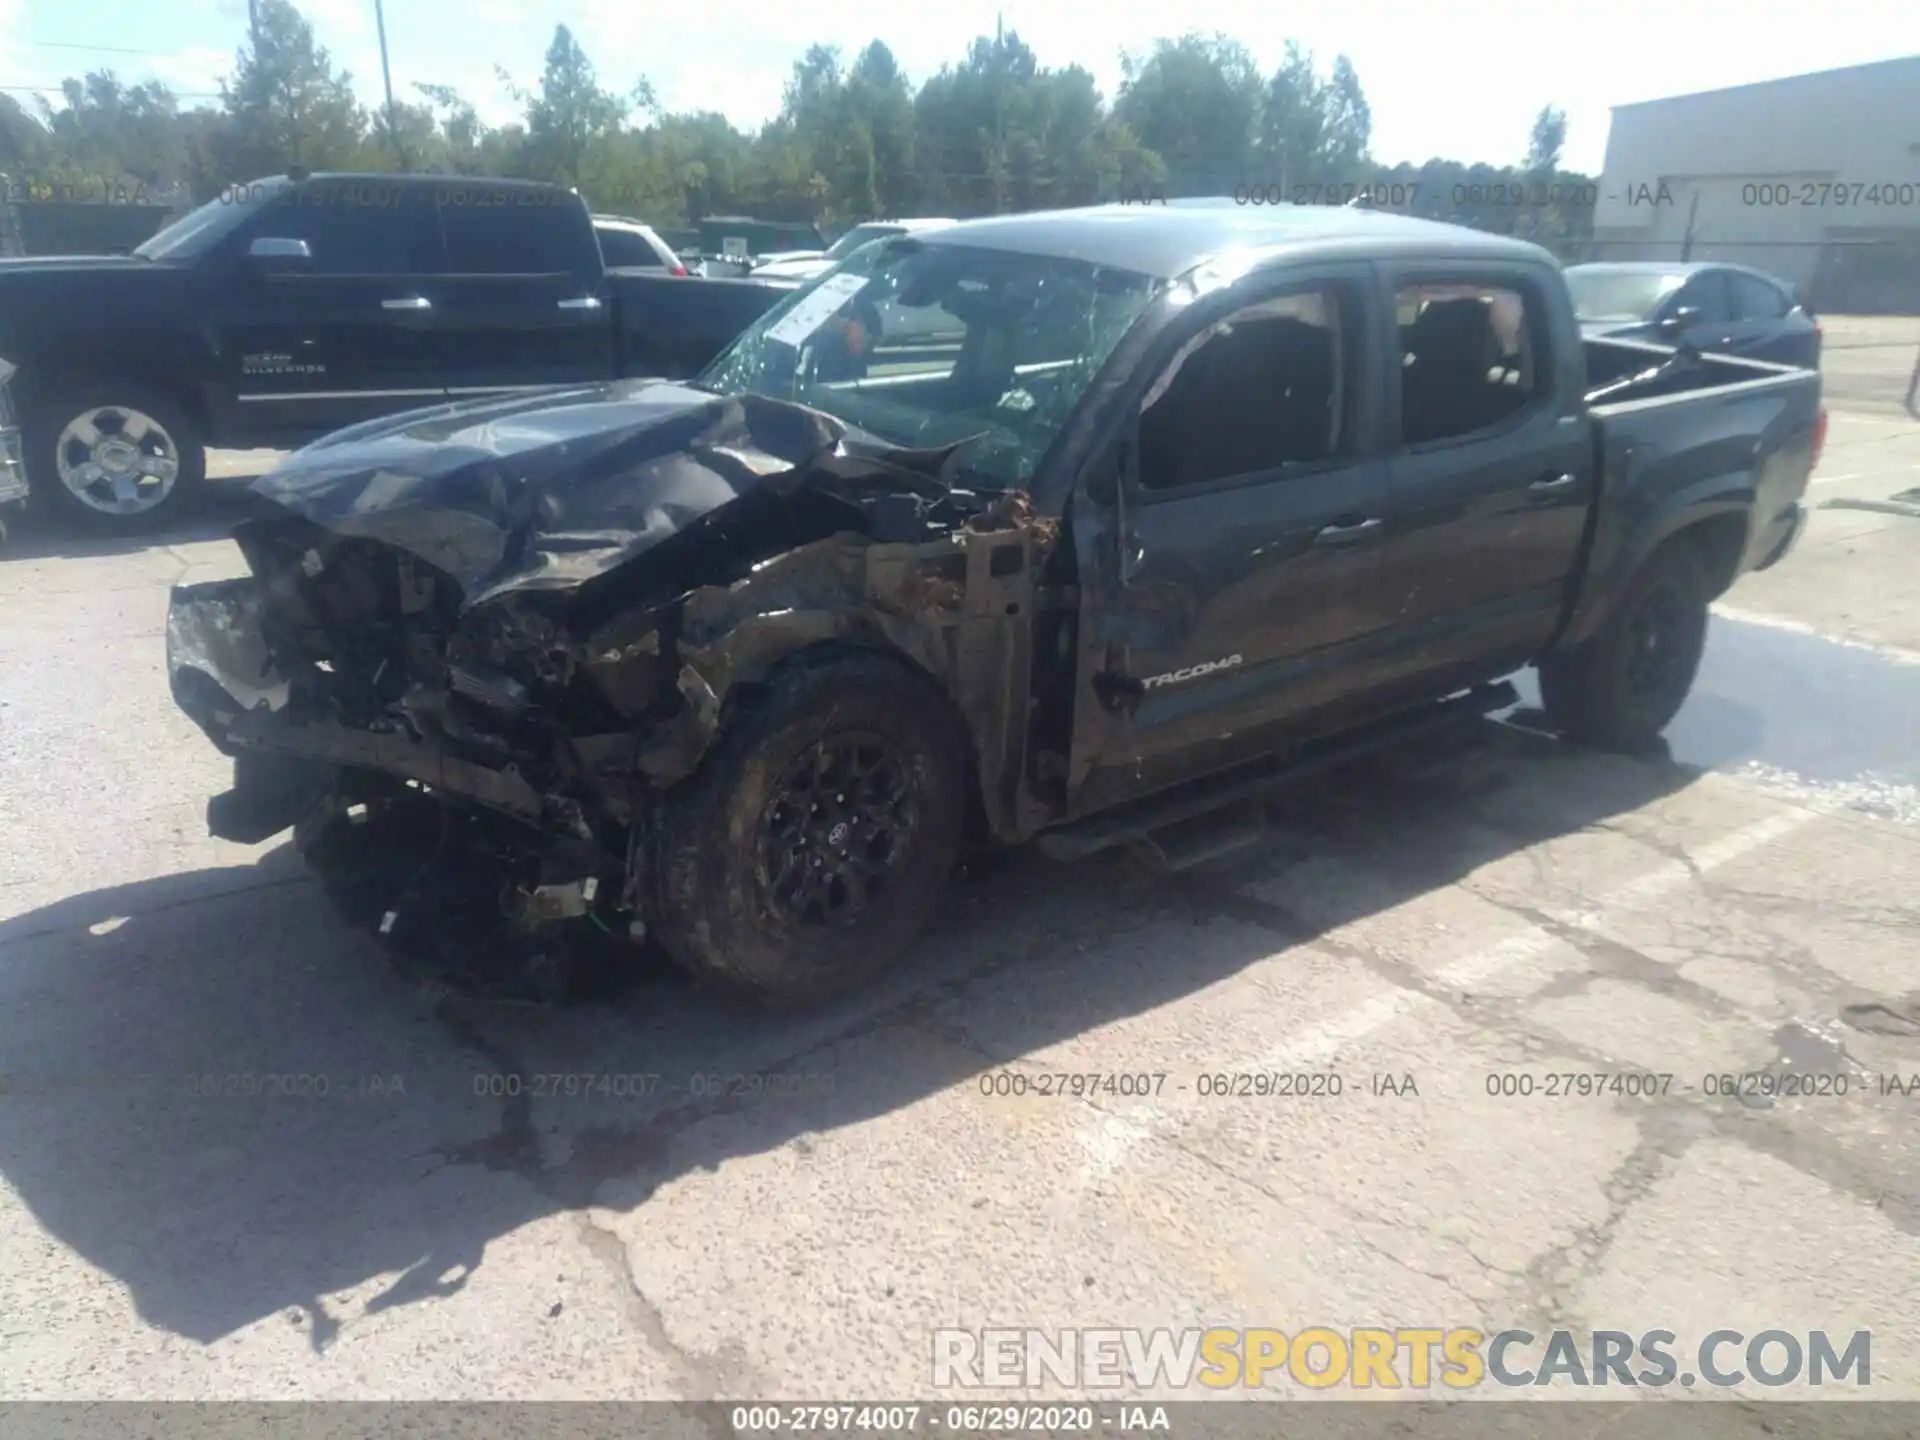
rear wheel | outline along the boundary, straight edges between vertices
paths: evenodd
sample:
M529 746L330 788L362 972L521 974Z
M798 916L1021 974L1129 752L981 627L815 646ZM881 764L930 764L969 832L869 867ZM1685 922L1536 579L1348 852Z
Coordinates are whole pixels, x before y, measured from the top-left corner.
M873 976L916 937L938 900L960 848L965 814L966 736L943 695L901 664L881 657L855 656L792 669L777 678L765 699L721 745L663 815L658 890L659 939L676 962L696 975L774 1005L822 1001Z
M1616 609L1598 633L1580 646L1544 657L1539 668L1543 706L1553 726L1572 739L1610 749L1639 749L1653 742L1681 708L1690 693L1704 649L1710 607L1699 555L1692 546L1680 541L1659 549L1629 584Z
M139 382L107 380L61 385L28 401L23 425L26 466L34 499L59 522L98 534L145 534L169 524L197 492L205 477L205 452L198 426L175 400Z

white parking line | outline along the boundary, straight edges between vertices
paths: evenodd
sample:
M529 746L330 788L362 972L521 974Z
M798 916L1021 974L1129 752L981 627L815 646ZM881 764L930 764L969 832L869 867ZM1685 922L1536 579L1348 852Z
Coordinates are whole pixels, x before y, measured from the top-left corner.
M1856 423L1890 427L1913 428L1917 422L1911 419L1872 415L1867 415L1862 413L1835 409L1829 411L1830 422Z
M1920 470L1920 462L1870 468L1864 471L1849 472L1837 475L1815 475L1809 482L1809 487L1828 485L1856 480L1903 474Z
M1766 613L1751 611L1716 603L1711 609L1714 615L1737 622L1779 630L1821 640L1840 647L1867 652L1900 665L1920 665L1920 651L1832 635L1804 622Z
M1817 811L1792 808L1743 827L1694 851L1691 864L1669 859L1646 874L1606 893L1593 905L1577 911L1546 911L1557 922L1587 930L1598 930L1607 914L1642 907L1685 888L1690 882L1790 834L1817 818ZM1398 987L1382 992L1230 1069L1260 1072L1324 1066L1343 1050L1408 1015L1446 1008L1426 993ZM1167 1126L1171 1117L1160 1107L1145 1103L1117 1113L1102 1112L1076 1128L1075 1138L1085 1154L1082 1181L1096 1182L1115 1174L1133 1152ZM1546 957L1562 942L1543 928L1532 927L1441 970L1432 978L1442 989L1468 991L1483 987L1496 976L1508 981ZM1537 983L1545 984L1556 971L1543 966Z

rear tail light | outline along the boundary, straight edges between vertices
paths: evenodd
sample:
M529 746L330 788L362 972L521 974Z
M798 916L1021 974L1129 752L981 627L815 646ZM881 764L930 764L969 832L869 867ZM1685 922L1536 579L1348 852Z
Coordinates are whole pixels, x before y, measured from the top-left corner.
M1811 468L1817 467L1822 457L1827 437L1829 419L1827 409L1823 406L1818 412L1813 431Z
M671 269L671 274L678 277L687 277L688 271L684 265L676 264Z

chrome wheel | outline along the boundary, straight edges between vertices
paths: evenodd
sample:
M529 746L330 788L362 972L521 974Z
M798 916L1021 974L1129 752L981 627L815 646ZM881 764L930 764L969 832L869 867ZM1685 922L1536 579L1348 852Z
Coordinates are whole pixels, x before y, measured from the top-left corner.
M59 479L71 494L90 509L107 515L128 516L148 512L167 500L179 479L181 459L176 440L158 420L139 410L123 406L100 406L84 411L66 424L53 449Z

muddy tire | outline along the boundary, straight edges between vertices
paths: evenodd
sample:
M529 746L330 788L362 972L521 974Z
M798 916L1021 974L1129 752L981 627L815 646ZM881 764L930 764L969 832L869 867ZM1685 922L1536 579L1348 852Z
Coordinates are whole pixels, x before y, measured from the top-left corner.
M1685 703L1697 673L1708 629L1709 599L1700 560L1692 545L1672 542L1655 553L1631 581L1601 630L1581 646L1545 657L1538 668L1543 707L1553 727L1571 739L1601 748L1634 751L1652 744Z
M35 509L62 527L101 536L146 535L171 524L196 499L205 479L206 455L200 426L174 399L143 382L106 379L55 384L25 399L22 429L24 458Z
M780 672L765 696L724 739L662 817L655 917L660 942L676 963L700 979L771 1005L794 1006L824 1001L876 975L913 942L937 903L961 846L966 807L967 737L946 699L903 663L877 656L850 656Z

